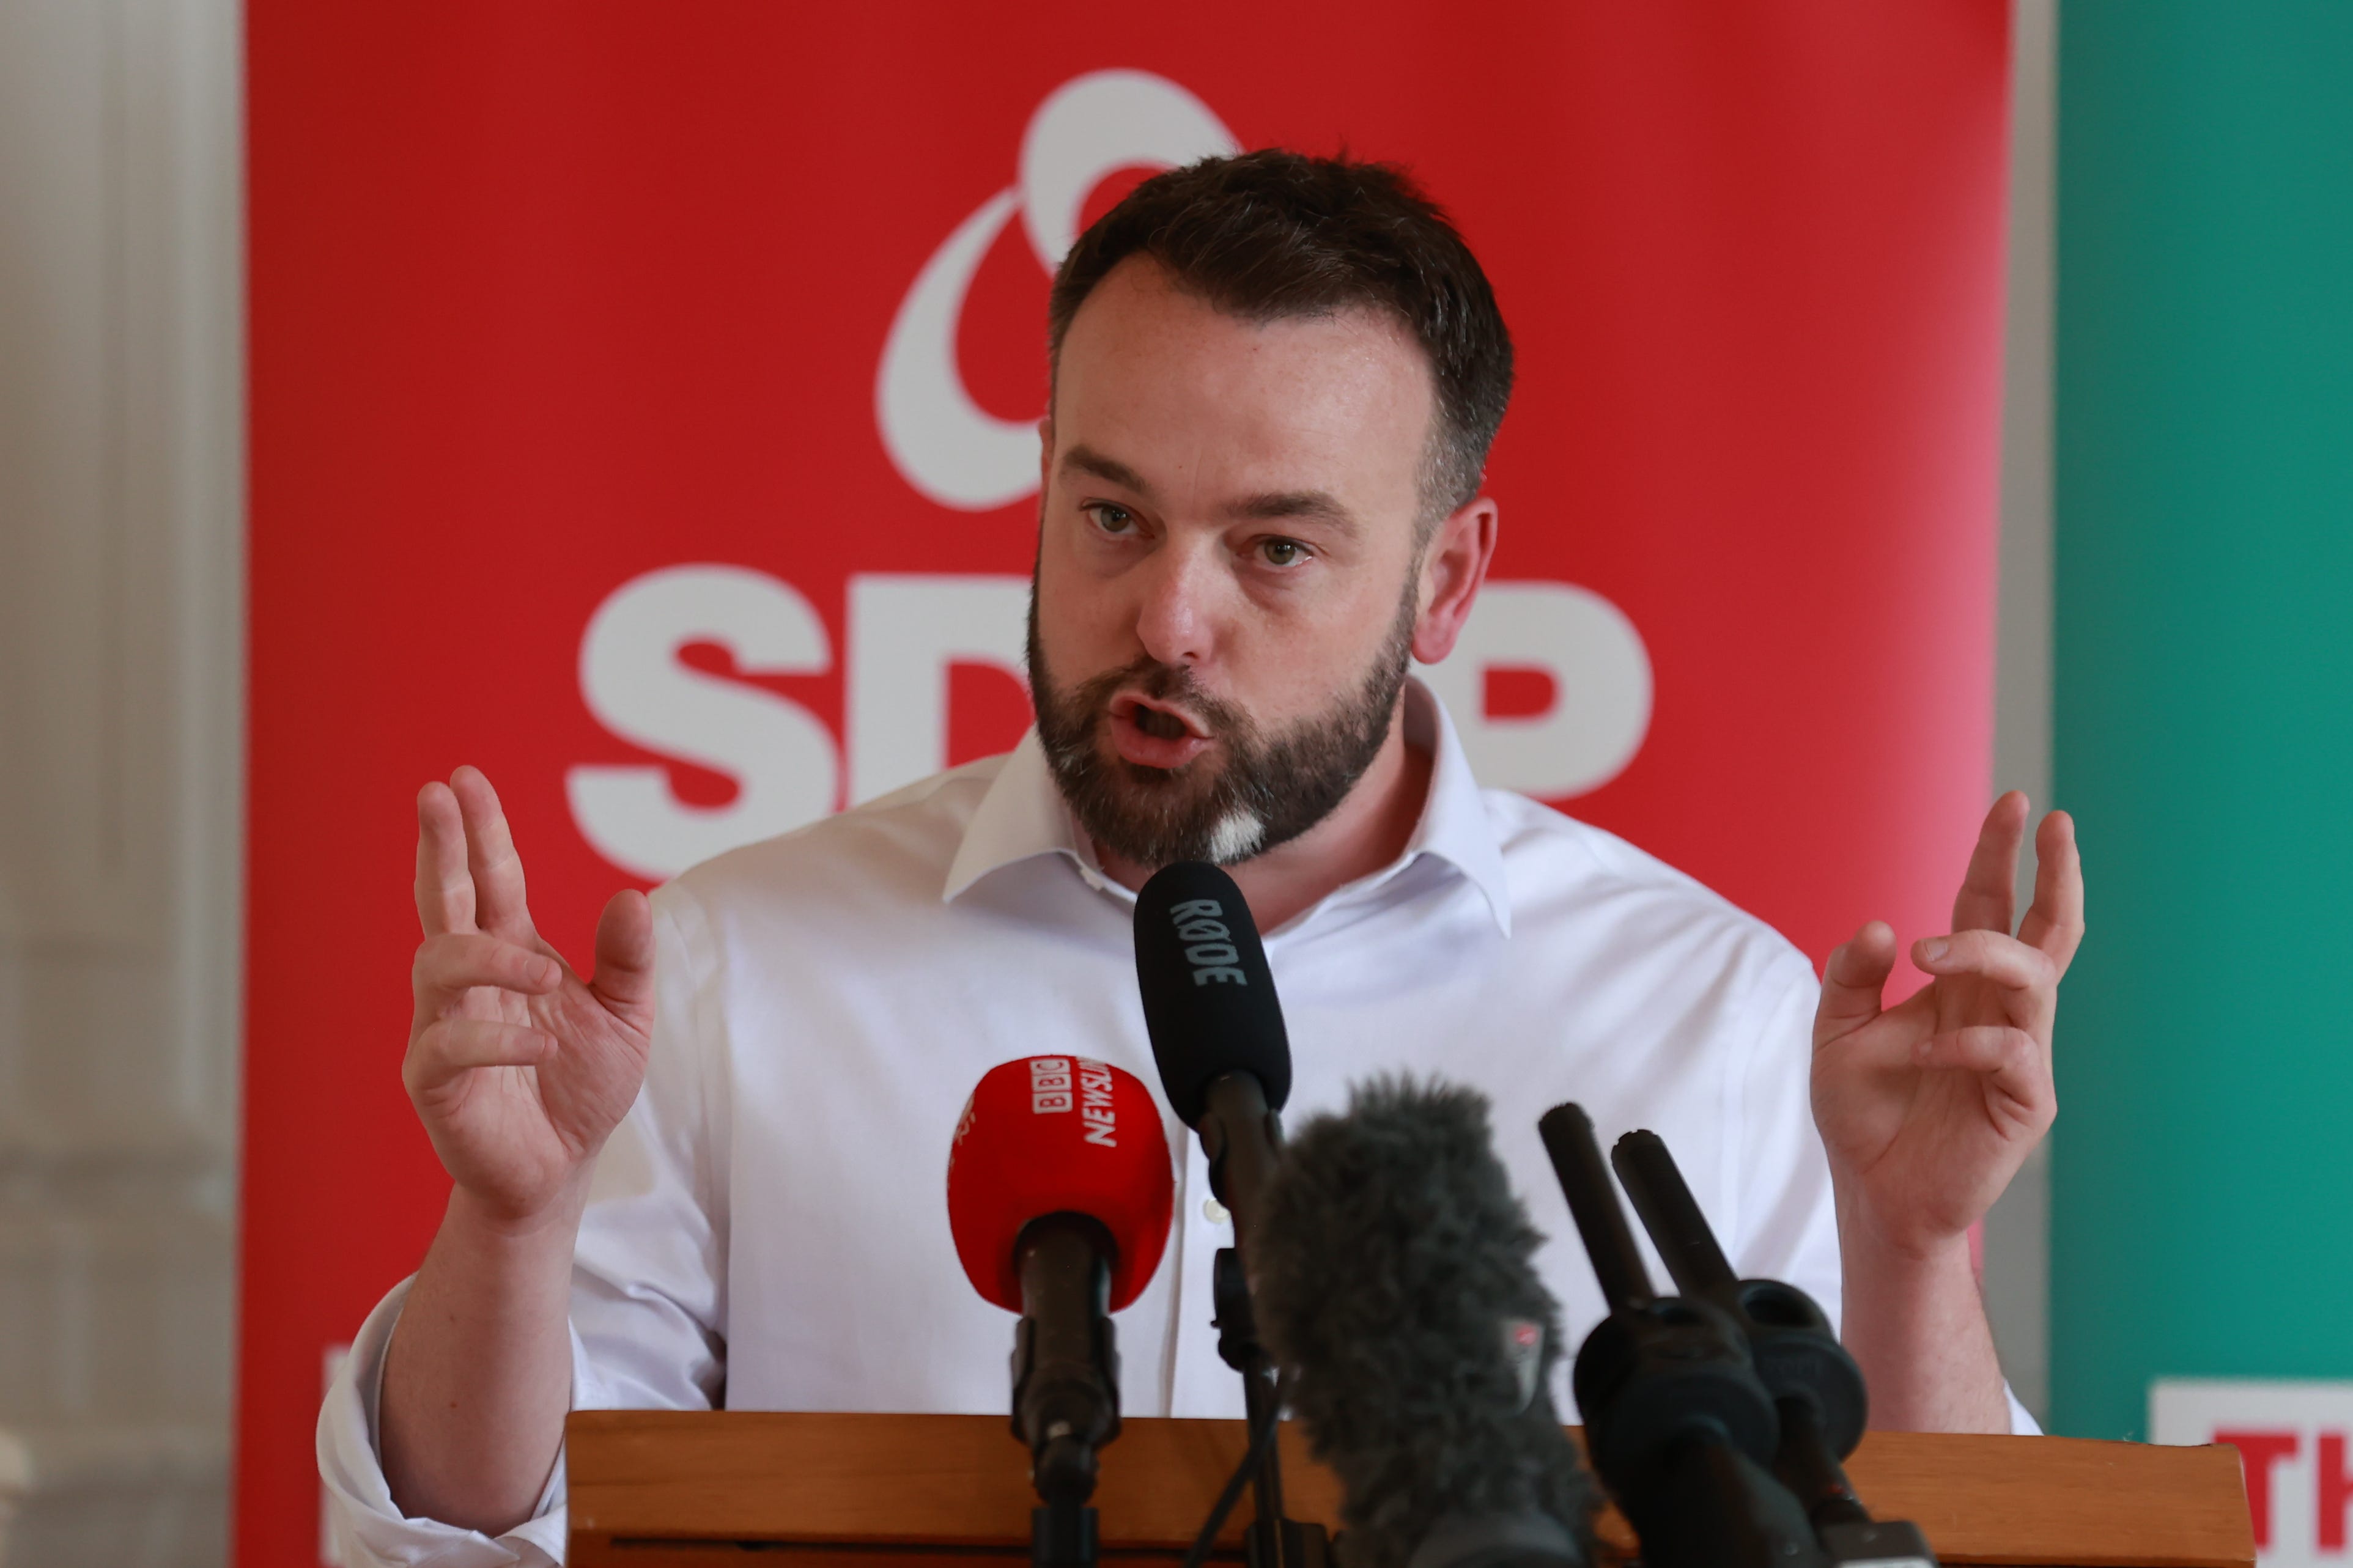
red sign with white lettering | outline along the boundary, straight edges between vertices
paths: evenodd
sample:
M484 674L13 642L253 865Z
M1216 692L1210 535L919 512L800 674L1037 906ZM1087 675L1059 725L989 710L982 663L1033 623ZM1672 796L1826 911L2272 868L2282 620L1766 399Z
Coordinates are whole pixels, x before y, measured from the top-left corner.
M1492 276L1519 349L1520 388L1490 468L1504 522L1493 582L1439 686L1481 773L1617 830L1778 924L1817 958L1871 915L1910 936L1942 926L1989 777L2007 16L2000 0L1491 8L1204 0L1176 14L1066 4L622 6L522 3L340 6L256 0L249 6L252 513L251 887L238 1561L292 1564L317 1551L310 1442L322 1357L422 1253L447 1187L400 1090L415 790L463 761L484 767L510 806L543 931L576 957L606 894L1011 742L1027 719L1017 670L1033 516L1046 279L1073 234L1144 172L1219 150L1277 143L1404 162L1453 214Z

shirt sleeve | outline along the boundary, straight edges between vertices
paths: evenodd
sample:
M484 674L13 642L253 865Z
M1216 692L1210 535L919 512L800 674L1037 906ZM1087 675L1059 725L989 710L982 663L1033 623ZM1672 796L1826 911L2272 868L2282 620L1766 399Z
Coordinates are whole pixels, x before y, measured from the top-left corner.
M1779 1279L1797 1286L1815 1300L1836 1328L1841 1315L1842 1277L1830 1172L1810 1101L1811 1025L1820 985L1803 957L1791 949L1761 977L1757 987L1759 1034L1745 1068L1732 1132L1740 1153L1734 1166L1736 1217L1725 1248L1741 1277Z
M707 1069L727 1025L712 994L712 948L701 906L674 883L655 893L657 1015L645 1085L635 1106L599 1155L575 1255L570 1312L611 1407L701 1409L723 1405L726 1192L729 1118L723 1074Z
M712 1408L723 1398L723 1141L713 1133L715 1110L701 1059L706 967L690 937L702 934L700 912L684 895L664 888L655 895L657 1014L646 1079L637 1102L599 1154L575 1251L570 1308L574 1408ZM378 1415L385 1353L410 1285L404 1280L369 1314L326 1395L316 1435L327 1538L342 1568L536 1568L563 1563L568 1522L564 1457L560 1451L531 1519L498 1538L400 1512L382 1471Z
M498 1538L403 1513L393 1501L382 1469L379 1442L380 1393L385 1353L412 1281L404 1279L370 1313L328 1390L318 1424L316 1445L322 1481L327 1563L344 1568L542 1568L564 1563L567 1521L563 1454L559 1452L531 1519ZM577 1331L572 1335L575 1407L595 1407L599 1391Z

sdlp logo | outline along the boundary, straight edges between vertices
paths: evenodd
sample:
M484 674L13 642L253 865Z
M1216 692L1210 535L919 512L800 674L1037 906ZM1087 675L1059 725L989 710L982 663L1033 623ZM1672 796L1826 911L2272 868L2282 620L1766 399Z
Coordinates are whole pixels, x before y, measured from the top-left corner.
M579 644L578 681L587 710L610 734L656 754L706 767L734 781L735 799L715 807L681 801L660 764L577 764L566 771L566 797L577 829L606 860L655 881L728 848L785 831L934 773L947 763L949 668L972 662L1021 673L1028 581L1006 574L860 574L847 583L844 731L839 738L807 708L773 691L691 668L679 656L689 643L718 644L744 675L828 675L837 663L825 622L801 589L770 573L719 562L661 567L618 585L591 616ZM910 285L879 353L873 402L878 437L901 479L930 502L958 512L995 511L1035 492L1039 457L1035 424L996 417L972 400L956 361L957 329L980 262L1017 216L1038 263L1050 273L1075 238L1086 199L1103 178L1125 167L1173 167L1239 145L1215 112L1178 84L1140 70L1081 75L1050 93L1032 113L1019 144L1015 182L984 199L943 241ZM1453 656L1421 674L1448 705L1481 782L1556 801L1599 786L1630 762L1649 725L1651 687L1648 656L1634 626L1606 598L1567 582L1490 581ZM1549 686L1549 701L1537 712L1491 717L1485 689L1490 671L1531 672Z

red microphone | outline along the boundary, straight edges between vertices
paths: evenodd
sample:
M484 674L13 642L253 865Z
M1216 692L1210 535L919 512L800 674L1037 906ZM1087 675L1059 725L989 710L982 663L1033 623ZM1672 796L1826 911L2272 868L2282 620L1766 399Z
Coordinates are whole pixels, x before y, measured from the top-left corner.
M1174 1172L1157 1107L1145 1084L1128 1072L1082 1057L1039 1057L1000 1064L976 1085L956 1128L946 1176L950 1226L964 1270L982 1297L1019 1315L1013 1361L1012 1428L1033 1452L1033 1479L1043 1506L1033 1513L1033 1561L1039 1568L1095 1562L1095 1510L1084 1506L1095 1484L1097 1449L1119 1433L1118 1361L1110 1311L1132 1303L1155 1273L1172 1221Z
M1123 1310L1141 1293L1157 1269L1173 1216L1173 1167L1158 1110L1145 1084L1123 1069L1080 1057L1042 1057L1002 1063L985 1075L967 1100L955 1134L946 1180L950 1224L964 1270L980 1296L1012 1312L1024 1310L1017 1245L1025 1226L1051 1214L1072 1211L1092 1217L1108 1232L1116 1255L1111 1259L1109 1310Z

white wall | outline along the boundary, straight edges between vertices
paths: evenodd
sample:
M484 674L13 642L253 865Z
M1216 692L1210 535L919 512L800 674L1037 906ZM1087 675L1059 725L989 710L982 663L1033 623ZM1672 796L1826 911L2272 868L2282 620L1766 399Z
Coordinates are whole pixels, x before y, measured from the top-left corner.
M1996 687L1995 788L2021 788L2041 809L2052 804L2051 792L2052 206L2055 142L2056 0L2014 0L2014 35L2010 266ZM2036 1152L1989 1217L1986 1228L1985 1293L2005 1367L2021 1399L2040 1416L2046 1413L2048 1384L2048 1143ZM2031 886L2031 848L2021 858L2021 885Z
M234 0L0 0L0 1423L22 1440L30 1487L8 1545L10 1563L196 1563L223 1562L230 1363L240 902L241 519L240 40Z

